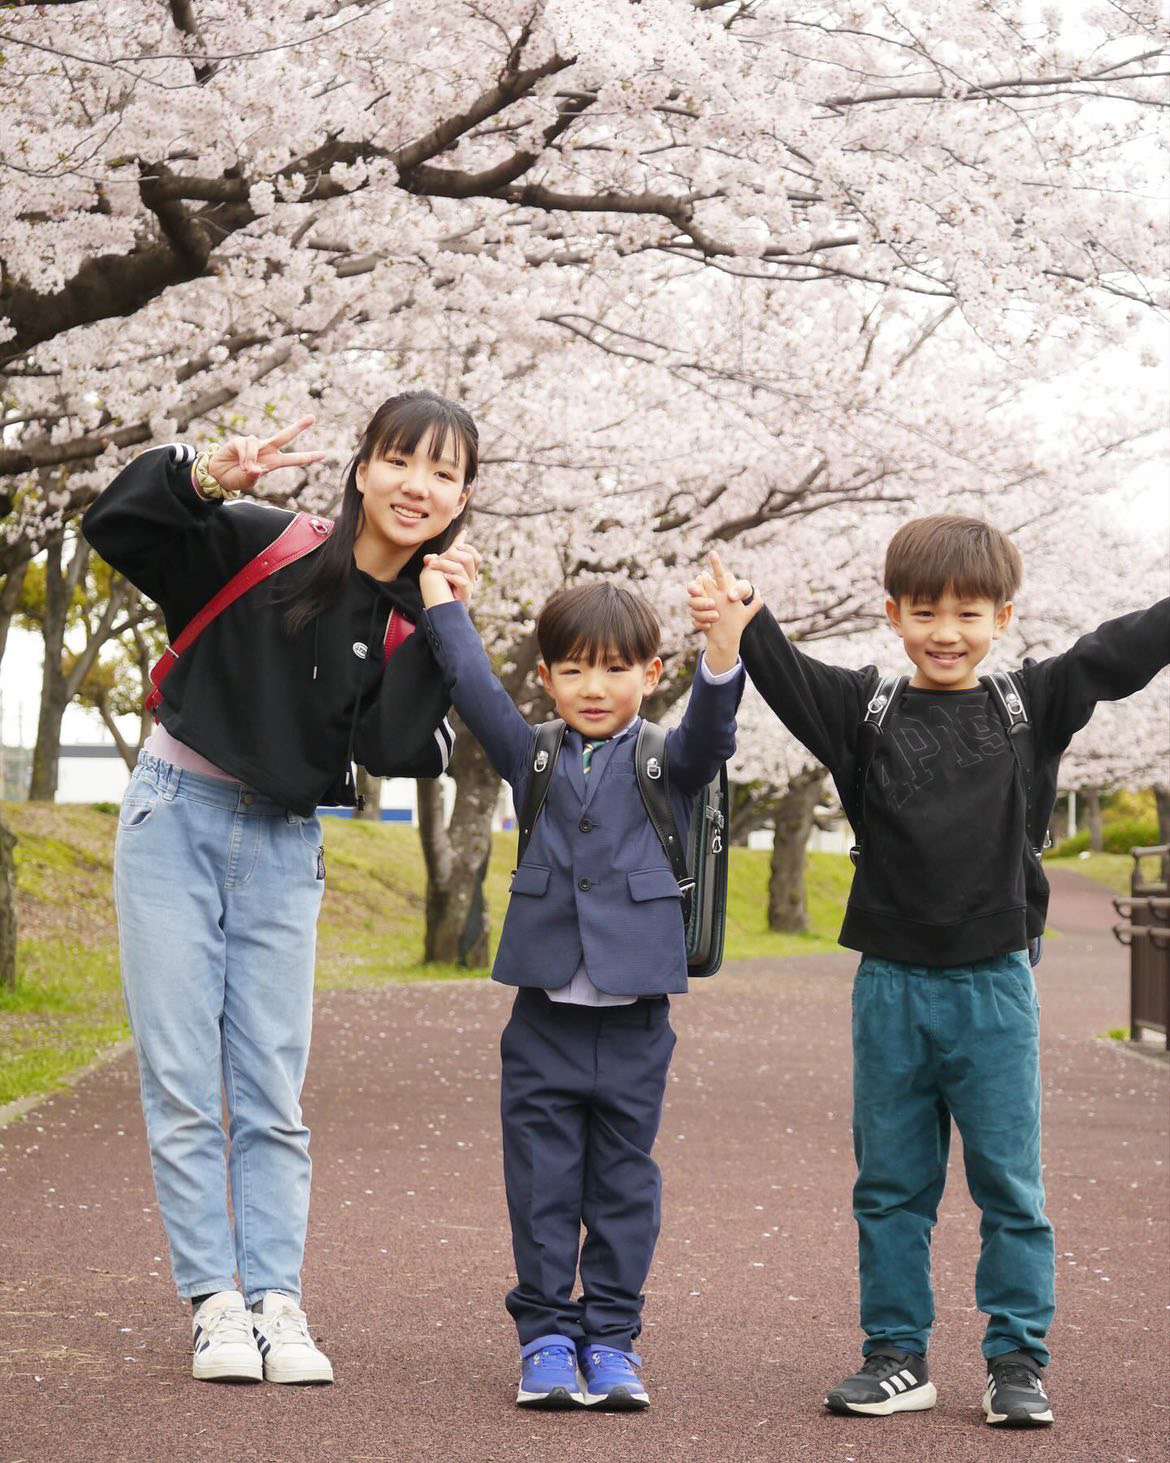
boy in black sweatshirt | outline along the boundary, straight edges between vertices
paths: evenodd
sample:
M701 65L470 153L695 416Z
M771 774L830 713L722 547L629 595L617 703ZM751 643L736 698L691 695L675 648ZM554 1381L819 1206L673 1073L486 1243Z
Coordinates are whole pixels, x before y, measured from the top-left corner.
M990 1370L982 1407L988 1424L1028 1426L1052 1423L1045 1387L1046 1337L1054 1312L1054 1248L1041 1175L1038 1007L1028 950L1037 955L1049 894L1038 851L1054 805L1060 756L1100 700L1116 700L1140 690L1170 659L1170 599L1104 624L1061 654L1016 670L1002 700L976 670L1010 622L1021 573L1019 553L1002 533L978 519L940 514L903 525L889 544L885 566L886 612L913 665L913 676L891 688L872 666L858 671L819 662L794 648L765 607L746 628L740 652L749 676L786 727L830 770L858 837L857 868L839 941L862 954L853 997L855 1212L859 1241L863 1364L825 1397L832 1412L871 1415L930 1408L937 1401L925 1359L935 1313L930 1280L930 1240L945 1182L951 1119L962 1135L968 1187L983 1216L975 1297L989 1320L982 1349ZM691 615L700 630L718 618L711 582L691 585ZM1009 733L1023 715L1032 755Z

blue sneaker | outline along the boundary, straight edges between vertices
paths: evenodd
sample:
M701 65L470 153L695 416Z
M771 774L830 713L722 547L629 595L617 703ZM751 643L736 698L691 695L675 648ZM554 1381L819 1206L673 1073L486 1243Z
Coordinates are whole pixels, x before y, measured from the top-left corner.
M581 1406L585 1403L574 1342L560 1335L550 1334L536 1339L521 1348L522 1374L517 1395L517 1404L524 1407L542 1409L567 1409Z
M640 1410L649 1407L649 1398L643 1382L636 1369L643 1364L639 1355L598 1344L587 1344L580 1349L580 1360L585 1382L585 1404L607 1410Z

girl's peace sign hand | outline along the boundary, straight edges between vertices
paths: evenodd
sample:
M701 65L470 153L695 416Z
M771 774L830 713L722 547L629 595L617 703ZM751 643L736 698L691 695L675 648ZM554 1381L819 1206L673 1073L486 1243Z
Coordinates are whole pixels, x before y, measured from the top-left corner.
M234 437L219 445L208 461L207 469L227 494L249 491L264 475L283 468L307 466L324 459L327 454L319 451L286 453L282 449L312 425L316 419L312 416L306 416L268 438Z

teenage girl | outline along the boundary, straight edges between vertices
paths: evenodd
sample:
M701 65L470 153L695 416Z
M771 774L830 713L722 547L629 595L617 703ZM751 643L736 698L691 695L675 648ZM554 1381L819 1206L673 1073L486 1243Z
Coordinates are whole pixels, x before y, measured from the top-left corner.
M140 1067L142 1098L156 1188L179 1292L193 1303L194 1377L204 1380L332 1382L332 1366L312 1340L300 1300L311 1168L300 1100L310 1041L316 926L326 873L317 805L355 805L354 761L376 775L434 777L445 769L451 745L447 695L424 634L411 634L422 612L418 578L424 554L445 550L462 525L478 462L478 433L466 410L428 391L391 398L374 413L346 473L340 516L308 525L321 543L237 598L168 666L156 720L122 803L114 860L123 983ZM134 460L87 511L82 528L92 547L162 609L172 645L190 620L245 567L305 526L284 509L236 497L273 471L318 462L324 453L284 451L314 420L308 417L266 439L239 437L200 452L187 446L157 447Z

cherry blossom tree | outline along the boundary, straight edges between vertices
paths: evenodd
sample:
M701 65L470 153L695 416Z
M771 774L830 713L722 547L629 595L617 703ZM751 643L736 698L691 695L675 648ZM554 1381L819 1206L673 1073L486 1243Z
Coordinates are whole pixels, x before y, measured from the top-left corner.
M521 700L530 694L532 614L549 588L582 574L626 573L665 609L674 685L682 685L682 579L707 544L734 545L753 576L782 561L777 602L812 634L872 624L870 561L889 514L961 500L996 506L1017 525L1055 514L1061 493L1092 494L1149 446L1140 391L1104 410L1077 407L1046 442L1026 386L1134 337L1140 312L1163 304L1156 213L1145 195L1158 167L1157 107L1166 51L1148 0L1098 14L1067 38L1059 16L1021 4L881 7L855 2L805 16L770 0L400 0L365 3L181 0L144 6L110 2L6 7L0 18L5 209L0 221L0 475L6 484L0 571L16 572L82 509L133 449L184 434L202 436L312 407L330 430L335 462L278 490L306 506L329 508L342 460L373 405L403 384L424 383L465 400L481 422L485 455L474 530L493 563L479 618L493 655ZM452 825L427 817L432 953L483 950L473 918L492 799L489 772L462 738Z

